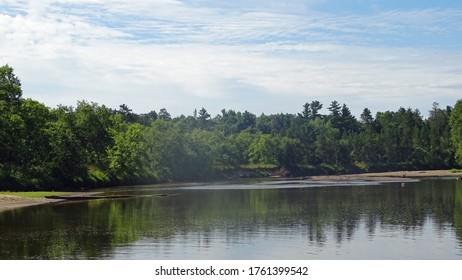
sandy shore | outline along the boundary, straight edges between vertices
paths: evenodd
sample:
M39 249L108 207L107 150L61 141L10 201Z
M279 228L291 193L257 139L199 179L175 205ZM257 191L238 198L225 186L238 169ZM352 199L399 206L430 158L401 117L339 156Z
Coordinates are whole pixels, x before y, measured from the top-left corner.
M457 173L453 173L447 170L429 170L427 171L400 171L394 172L372 173L353 174L345 175L314 176L306 178L308 180L337 180L341 181L350 180L359 180L382 181L393 181L391 180L401 181L412 180L413 178L436 177L452 177L457 178L462 176L462 172ZM62 201L63 200L57 199L35 198L27 198L10 195L0 195L0 211L10 210L16 208L51 203ZM76 193L73 195L81 195L81 193Z
M10 194L6 195L0 194L0 212L3 211L15 209L17 208L44 204L53 203L64 201L63 199L59 199L37 198L28 198L11 195ZM97 193L81 192L75 192L68 196L82 196L95 194Z
M452 177L457 178L462 176L462 172L457 173L453 173L448 170L426 170L422 171L400 171L392 172L370 173L353 174L343 175L335 175L317 176L313 176L309 178L312 180L359 180L382 181L389 181L393 180L400 181L411 180L416 178L435 177Z
M11 195L0 195L0 211L10 210L16 208L29 206L38 205L55 202L62 201L60 200L41 198L27 198Z

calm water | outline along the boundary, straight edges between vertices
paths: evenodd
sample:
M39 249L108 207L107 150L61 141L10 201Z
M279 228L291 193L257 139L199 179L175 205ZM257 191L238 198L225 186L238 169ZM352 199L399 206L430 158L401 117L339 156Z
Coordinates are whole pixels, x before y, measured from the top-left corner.
M0 213L0 259L462 259L462 181L443 179L408 183L403 188L400 183L330 182L311 183L298 181L169 186L143 186L111 190L111 194L132 194L136 198L63 203L25 208ZM169 194L163 198L156 194Z

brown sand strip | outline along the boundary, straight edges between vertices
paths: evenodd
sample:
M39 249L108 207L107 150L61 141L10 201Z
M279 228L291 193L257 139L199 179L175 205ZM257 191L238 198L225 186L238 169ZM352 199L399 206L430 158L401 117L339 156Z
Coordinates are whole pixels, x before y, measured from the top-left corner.
M22 207L37 205L45 204L55 202L61 201L60 199L56 199L36 198L27 198L11 195L0 195L0 211L9 210Z

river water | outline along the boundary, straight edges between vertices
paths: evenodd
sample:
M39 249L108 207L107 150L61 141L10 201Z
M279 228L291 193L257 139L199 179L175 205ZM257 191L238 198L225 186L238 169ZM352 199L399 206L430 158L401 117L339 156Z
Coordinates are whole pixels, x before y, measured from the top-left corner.
M112 195L130 194L133 198L60 203L23 208L0 213L0 259L233 259L351 259L355 260L372 259L386 260L393 259L462 259L462 182L447 178L409 182L403 187L400 182L334 181L311 182L307 181L249 181L213 184L160 185L115 188L102 191Z

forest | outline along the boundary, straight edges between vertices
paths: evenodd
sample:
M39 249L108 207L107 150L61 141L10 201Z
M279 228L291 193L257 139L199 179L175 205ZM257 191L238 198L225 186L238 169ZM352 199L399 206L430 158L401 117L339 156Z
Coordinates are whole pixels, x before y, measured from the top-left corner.
M458 168L462 165L462 98L452 107L441 108L436 101L426 119L419 110L401 107L399 110L373 113L365 107L358 120L346 105L333 100L327 107L328 114L320 114L324 104L315 100L301 104L299 113L289 114L256 115L247 111L241 112L228 109L213 117L203 108L193 111L192 115L172 117L165 108L140 114L135 113L125 103L115 110L86 100L78 101L75 107L61 105L52 109L39 102L23 96L20 79L15 75L12 66L0 66L0 188L9 190L62 189L67 190L125 184L141 184L176 181L198 181L228 179L258 176L301 176L378 171Z

